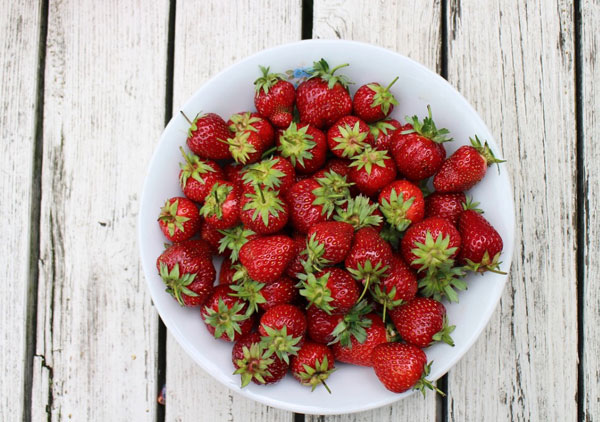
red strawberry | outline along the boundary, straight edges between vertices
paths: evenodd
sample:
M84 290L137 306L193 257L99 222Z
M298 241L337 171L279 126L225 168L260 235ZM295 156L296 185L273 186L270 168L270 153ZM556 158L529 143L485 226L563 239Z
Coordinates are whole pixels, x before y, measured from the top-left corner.
M166 238L173 242L180 242L190 238L201 228L201 219L196 206L194 202L184 197L174 197L167 200L162 208L158 220L159 225Z
M348 347L352 344L351 341L354 337L359 343L365 341L367 335L365 329L371 325L371 320L365 316L372 311L372 306L364 300L357 303L350 311L345 314L330 314L316 307L308 307L307 312L308 334L313 341L329 344L338 342L343 346Z
M355 115L369 123L384 119L393 111L394 105L398 104L397 100L389 90L399 78L397 77L386 87L382 87L379 83L375 82L363 85L356 92L353 99L353 108Z
M338 69L349 65L347 64L342 64L330 70L327 62L323 58L318 62L314 62L313 68L310 79L303 82L298 86L296 93L296 103L300 116L300 120L311 124L318 128L325 126L330 126L343 116L350 115L352 110L352 100L348 92L347 86L349 82L345 76L333 76Z
M259 113L268 118L274 126L281 128L287 128L291 122L293 117L293 111L295 100L295 89L293 84L283 79L284 75L269 73L269 67L258 66L263 75L254 82L256 92L254 98L254 103Z
M240 250L245 243L254 238L259 237L256 233L240 224L232 228L221 230L216 233L220 236L216 240L219 254L229 256L234 263L238 260Z
M205 199L205 204L200 208L200 213L205 219L207 223L218 229L225 229L230 228L238 224L240 220L240 197L241 193L240 189L231 182L223 181L219 181L214 183L209 194Z
M486 173L487 167L495 163L500 163L505 161L496 158L486 142L483 146L477 135L474 139L470 139L472 146L462 146L449 157L443 164L433 179L433 185L438 192L460 192L470 189L483 179Z
M222 263L220 268L219 277L219 285L227 285L234 284L233 277L236 272L236 268L232 268L232 262L230 258L225 258Z
M300 294L306 298L309 307L314 306L319 308L329 313L333 313L346 314L356 304L360 293L356 282L348 272L339 268L331 267L319 272L315 274L309 273L302 278Z
M334 171L329 171L324 173L322 177L312 177L320 186L313 191L315 198L313 205L322 205L322 212L327 216L328 220L332 215L336 207L344 205L347 201L351 199L351 193L352 183L348 182L346 177L339 174Z
M210 245L204 241L200 239L190 239L183 242L178 243L184 243L193 250L202 256L212 261L212 256L213 254Z
M417 293L418 287L417 279L416 275L410 267L398 256L393 256L390 267L387 274L372 290L372 294L376 301L383 305L383 318L385 319L386 310L391 310L413 299Z
M248 132L252 132L256 133L262 142L261 147L263 151L267 149L273 145L275 132L269 121L264 118L258 113L247 111L249 112L242 112L232 115L227 123L231 131L236 135Z
M283 194L295 183L295 170L289 160L278 156L275 156L253 164L247 167L242 176L244 184L244 191L253 190L254 185L264 189L270 189L277 190Z
M293 121L288 128L284 131L278 139L278 150L283 158L288 158L299 173L312 173L319 169L325 162L327 150L327 143L324 133L312 125L305 123L297 124Z
M450 335L456 326L448 326L445 307L442 303L429 298L415 297L413 300L391 311L390 314L395 325L404 341L420 348L425 348L438 341L443 341L451 346L455 345Z
M317 268L321 268L325 266L334 265L344 261L350 249L354 235L354 227L347 222L328 221L317 224L310 228L307 237L307 243L305 252L307 265Z
M247 314L247 303L240 299L232 296L235 292L231 289L230 285L217 285L202 310L202 317L209 332L216 338L220 338L229 341L235 341L247 334L251 331L254 323L254 317Z
M430 381L425 378L429 373L431 364L427 364L427 358L424 352L418 348L409 344L395 343L385 343L377 346L373 349L372 356L373 367L377 376L387 389L396 393L402 393L412 388L421 391L425 396L425 388L434 390L443 395Z
M349 115L343 117L334 123L329 129L327 133L327 141L329 148L337 157L344 158L350 158L363 151L366 145L373 145L374 139L370 132L369 126L362 120L357 117Z
M370 197L374 196L385 186L394 180L396 176L396 167L393 160L389 157L385 151L375 150L370 147L366 147L363 152L352 157L353 162L350 164L351 168L349 176L351 182L355 183L357 187L361 192Z
M251 381L258 385L275 383L281 380L286 374L289 365L275 356L265 357L266 350L260 345L261 339L259 333L253 332L242 337L235 343L232 349L232 361L236 370L234 374L241 374L241 388L245 387Z
M289 206L291 224L294 229L302 233L307 233L310 228L315 224L328 220L327 216L323 210L323 206L314 204L317 198L313 192L322 186L314 179L305 179L294 184L286 193L285 198Z
M203 223L201 227L200 232L200 238L209 246L210 250L213 255L217 255L219 250L219 244L224 235L211 225Z
M499 260L503 245L502 238L492 225L480 214L474 210L466 210L459 216L458 227L462 240L463 245L459 257L459 261L467 265L470 270L481 272L490 271L505 274L499 270Z
M364 366L372 366L371 355L372 351L377 345L388 342L388 339L386 327L380 316L374 313L370 313L364 317L371 321L371 325L365 328L365 337L360 341L352 337L350 346L344 346L339 342L332 345L332 349L335 356L336 360L347 363Z
M299 350L297 356L293 356L290 366L292 374L301 384L312 387L312 392L320 383L324 386L330 394L331 392L325 381L334 370L334 355L328 347L322 344L307 342Z
M306 247L306 236L300 233L295 233L293 236L293 245L292 249L293 253L293 257L285 272L286 275L292 278L297 278L299 274L304 272L304 268L303 264L305 256L301 254Z
M342 221L351 224L354 228L356 230L367 227L372 227L378 232L380 232L384 225L383 216L377 204L372 201L368 198L362 195L359 195L350 199L344 204L337 208L337 215L333 217L337 221Z
M401 130L405 130L409 128L404 129L400 122L395 119L390 118L374 123L370 127L370 131L374 138L374 145L375 149L382 150L386 150L391 151L391 147L392 137L396 130L402 128Z
M307 326L308 335L310 339L318 343L329 344L335 340L333 333L334 330L343 319L345 315L339 314L330 314L319 308L311 306L306 310Z
M250 164L259 161L262 155L267 148L257 132L249 130L237 132L235 136L227 139L227 144L232 157L237 162L241 164Z
M240 261L246 268L250 277L256 281L266 283L273 282L280 278L289 263L293 257L293 247L294 243L291 238L283 235L271 235L273 236L258 237L249 241L242 246L239 256Z
M223 167L224 172L227 180L240 187L241 188L243 184L244 165L236 162L230 162Z
M160 275L167 287L166 291L172 295L182 306L196 306L204 303L213 290L213 284L216 276L216 272L211 258L207 257L205 251L197 247L200 241L194 240L187 240L168 247L157 259L156 265Z
M287 203L280 198L279 191L275 191L258 188L256 190L245 192L241 201L241 221L247 228L258 234L269 234L278 232L287 224L289 212Z
M290 356L296 355L303 342L307 327L304 313L296 306L289 304L281 304L267 310L261 317L259 327L259 331L262 336L262 345L268 350L267 357L274 353L288 364Z
M186 154L182 147L180 149L186 163L180 163L181 170L179 174L179 178L181 187L185 196L193 201L199 202L203 202L215 182L220 180L224 180L225 176L218 164L213 161L207 159L203 160L193 153Z
M265 301L259 304L260 308L265 311L279 305L292 303L298 296L298 290L295 286L295 283L289 278L284 276L272 283L266 285L261 289L261 293Z
M337 158L332 158L328 160L323 168L315 173L314 172L313 178L316 179L324 177L326 173L332 171L336 173L341 176L348 178L350 170L349 164L352 162L349 160Z
M185 114L181 112L190 125L188 133L187 144L191 151L200 157L216 160L225 159L230 159L231 157L228 146L224 141L233 136L226 123L221 117L213 113L209 113L197 116L192 123Z
M425 213L426 217L440 217L445 218L450 221L453 225L457 224L459 216L463 210L463 206L466 202L466 198L465 194L461 192L455 193L446 193L434 192L425 199Z
M380 208L388 223L394 227L397 231L404 231L412 223L418 222L422 220L424 216L424 209L425 205L422 192L419 187L408 181L404 180L399 180L391 183L384 187L380 193L378 200Z

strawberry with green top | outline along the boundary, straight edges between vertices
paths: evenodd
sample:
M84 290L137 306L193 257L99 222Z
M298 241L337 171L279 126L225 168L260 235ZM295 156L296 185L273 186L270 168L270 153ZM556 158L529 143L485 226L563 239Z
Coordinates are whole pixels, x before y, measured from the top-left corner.
M310 228L314 225L328 220L327 213L324 209L323 205L316 203L317 197L314 191L322 187L316 180L309 178L300 181L296 183L286 192L285 199L288 204L290 213L290 221L292 228L301 233L307 233Z
M356 303L360 294L357 284L348 272L340 268L332 267L316 273L309 273L301 277L300 288L300 293L308 302L308 307L314 306L328 313L346 314Z
M401 232L405 230L413 223L421 221L424 216L425 202L421 191L417 185L405 180L397 180L384 187L380 193L378 199L381 211L385 217L387 222L397 230Z
M228 163L223 166L223 171L225 174L225 179L233 183L238 186L242 187L243 183L243 177L245 166L241 164L234 161Z
M207 301L201 312L203 320L208 330L214 337L233 342L247 334L252 330L254 323L254 316L247 313L247 303L241 299L232 296L234 292L229 285L217 285L212 294Z
M241 247L250 240L259 236L255 232L243 226L243 224L238 225L227 229L217 231L220 236L217 240L217 245L218 253L229 257L234 262L238 262L239 254Z
M200 230L201 224L201 219L196 204L186 197L174 197L167 200L162 208L158 218L158 223L161 230L167 239L174 243L183 241L189 239Z
M465 264L468 269L482 273L488 271L504 274L499 268L500 263L499 259L503 248L503 242L501 237L494 227L476 210L466 209L460 216L458 222L458 227L462 240L463 246L459 255L459 261Z
M241 375L241 388L247 386L251 381L259 385L273 384L279 381L286 375L288 368L288 364L275 356L265 357L266 351L260 343L260 334L253 332L242 337L235 343L232 349L232 361L236 369L234 373Z
M369 123L384 119L393 111L394 105L399 105L393 94L390 91L390 89L400 77L396 77L388 86L384 87L376 82L366 84L360 87L356 92L353 99L353 106L354 114L366 122Z
M365 334L360 340L353 336L350 339L350 344L343 346L341 342L337 342L332 345L332 350L337 361L362 366L372 366L371 354L374 348L380 344L386 343L390 340L386 326L380 316L374 313L369 313L364 318L372 321L369 326L364 328Z
M334 155L341 158L350 158L363 151L366 145L374 145L374 139L367 124L358 117L349 115L341 118L332 125L327 132L327 141L329 148Z
M353 226L355 231L367 227L373 227L378 233L382 230L384 223L383 215L379 209L378 205L365 196L359 195L350 199L336 209L336 215L334 216L334 220L348 223Z
M374 138L374 145L375 149L382 150L391 150L391 142L393 135L398 129L403 130L410 129L407 127L403 127L401 123L397 120L392 118L388 118L380 121L369 125L371 134Z
M387 312L411 300L416 296L418 288L418 284L416 275L410 267L403 261L401 257L393 255L391 264L386 276L371 288L371 292L374 299L383 306L382 318L385 320Z
M230 228L236 225L240 222L240 199L241 193L240 188L230 182L224 181L218 181L213 184L210 192L205 199L204 205L200 208L200 213L205 219L206 223L217 229L225 229Z
M350 224L345 222L327 221L315 225L311 227L307 235L306 249L304 250L303 254L307 267L317 270L319 270L326 266L331 266L343 262L347 255L351 247L354 234L354 227Z
M209 224L204 223L201 227L199 235L201 240L205 242L209 247L213 255L217 255L219 250L219 244L224 235L220 231ZM227 251L225 251L225 255L228 255Z
M368 146L360 153L352 157L351 169L349 175L350 181L354 183L359 190L367 196L372 197L376 195L382 188L392 182L396 176L396 167L393 160L389 157L385 151L376 150Z
M454 260L450 260L439 268L441 269L418 274L419 278L418 284L419 292L422 296L432 298L439 301L445 298L450 302L459 303L458 291L463 291L467 289L467 284L464 280L466 273L465 267L457 266L452 267Z
M305 174L312 173L319 169L325 163L327 150L327 145L326 138L323 132L312 125L307 123L298 123L292 122L289 127L282 132L278 139L278 150L282 157L289 159L297 172Z
M455 346L451 334L456 326L449 326L446 314L446 308L442 303L433 299L421 297L415 297L413 300L391 311L390 315L402 339L406 342L420 348L425 348L439 341L441 341L451 346Z
M449 193L434 192L425 199L425 217L440 217L445 218L450 221L453 225L457 225L459 216L463 211L463 205L467 202L467 198L463 192Z
M192 122L181 110L181 113L190 126L188 131L187 144L190 150L200 157L216 160L227 159L232 159L231 154L225 141L233 136L226 122L218 115L214 113L198 114Z
M225 141L228 147L232 157L237 163L244 165L254 163L260 160L261 156L265 152L267 148L257 132L250 130L238 132L233 136Z
M246 167L241 176L244 186L244 191L253 191L255 186L264 189L268 189L277 190L283 194L295 183L295 171L293 166L289 160L276 156L262 160Z
M242 223L249 229L258 234L269 234L278 232L287 224L289 212L287 203L280 198L279 191L257 188L255 190L244 193L241 202L241 213L240 215Z
M268 67L259 66L262 76L257 79L254 83L255 89L254 103L258 112L269 119L273 125L279 128L287 128L292 121L296 92L293 84L285 80L285 75L278 74L269 72L270 68Z
M206 159L201 159L196 155L192 153L186 153L183 148L180 149L185 161L186 162L180 163L181 170L179 174L180 185L185 196L193 201L202 203L207 195L208 195L213 184L217 181L225 179L225 174L216 162Z
M297 356L293 356L290 366L291 374L303 385L310 386L313 392L317 386L322 384L330 394L331 391L325 382L334 370L334 356L330 349L326 346L318 343L306 342L299 350Z
M366 300L358 301L350 311L345 314L330 314L316 307L309 307L307 310L308 335L313 341L326 344L334 344L338 342L346 347L350 347L353 337L360 343L364 342L367 336L365 329L371 326L371 320L365 316L371 312L373 308Z
M258 282L269 283L273 282L280 278L291 261L294 255L293 247L294 243L292 239L284 235L259 236L244 244L240 250L239 257L241 263L246 269L250 277Z
M269 121L256 112L247 111L233 114L228 121L227 124L232 132L236 135L248 132L252 132L258 135L259 139L262 141L261 146L262 152L273 146L275 133L273 128Z
M280 304L269 309L260 317L259 330L261 337L261 344L267 349L267 358L273 354L288 363L290 357L296 355L301 345L303 344L306 331L306 319L303 312L296 306L289 304Z

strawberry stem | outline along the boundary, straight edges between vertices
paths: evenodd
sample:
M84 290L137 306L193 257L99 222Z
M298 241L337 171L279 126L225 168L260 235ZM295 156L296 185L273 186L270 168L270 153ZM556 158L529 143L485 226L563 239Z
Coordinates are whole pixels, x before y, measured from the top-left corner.
M328 392L329 394L333 394L332 393L326 382L323 380L321 380L321 382Z
M385 89L385 91L389 91L389 90L395 83L399 78L399 76L397 76Z
M349 64L347 63L343 64L342 64L335 67L330 71L330 74L333 75L338 69L349 66Z
M180 112L188 123L191 125L193 125L193 123L181 109Z

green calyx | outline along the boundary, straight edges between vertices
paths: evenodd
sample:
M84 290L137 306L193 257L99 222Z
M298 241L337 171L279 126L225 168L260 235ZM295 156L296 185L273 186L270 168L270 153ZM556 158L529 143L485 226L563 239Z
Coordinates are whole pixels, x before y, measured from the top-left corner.
M334 220L346 222L352 225L357 230L366 227L377 227L383 220L382 216L373 213L378 207L378 205L370 202L368 198L362 195L359 195L355 197L347 200L347 205L345 210L340 207L337 207L337 215L334 216Z
M398 194L395 189L392 189L389 199L383 198L380 208L388 223L394 227L397 231L401 232L407 229L412 222L412 221L405 216L411 207L416 197L411 197L405 200L404 197L404 193L401 192Z
M378 283L371 290L372 295L376 301L383 305L382 319L385 323L386 314L387 310L391 310L403 304L405 302L401 299L395 299L397 290L395 286L388 292L383 290L380 283Z
M189 119L187 115L181 110L180 111L181 115L183 116L186 121L190 124L190 126L188 130L188 137L191 137L196 130L198 129L197 125L197 121L205 116L205 114L201 112L197 113L193 120Z
M166 291L174 297L181 306L185 306L182 296L182 294L193 297L197 297L199 295L192 291L187 287L194 281L196 274L188 273L180 274L179 266L178 262L174 265L171 271L169 271L167 265L161 262L159 272L162 279L166 286L167 286Z
M506 275L506 272L501 271L499 267L500 267L501 261L499 261L501 252L499 252L492 257L491 258L487 249L485 251L480 263L476 263L468 259L465 259L466 264L467 264L465 268L469 270L474 272L478 272L482 274L487 271L493 272L499 274Z
M265 377L271 377L272 375L268 368L274 361L274 359L265 357L265 349L258 343L253 343L249 348L244 345L242 349L243 355L243 359L237 359L235 363L238 368L234 371L234 375L241 374L241 386L242 388L246 386L254 379L262 384L266 384Z
M250 131L240 131L232 138L228 138L227 141L222 141L229 145L229 150L231 154L233 159L238 163L242 164L246 164L249 159L249 154L256 153L257 151L254 145L248 141L251 133Z
M334 329L331 334L334 339L328 344L330 345L339 342L342 347L352 348L352 344L351 340L353 336L360 344L365 342L367 337L366 328L369 328L372 324L372 320L365 316L373 311L373 307L365 300L357 302L354 306L343 318Z
M384 120L369 125L370 131L370 132L376 140L381 132L382 133L386 136L388 135L388 131L393 131L397 129L395 126L388 122Z
M279 191L265 190L255 186L255 191L252 193L245 193L246 197L250 199L243 207L243 211L254 210L251 217L253 221L260 217L264 225L268 227L269 217L278 218L280 212L284 213L283 202L279 197Z
M473 201L472 197L466 197L466 202L462 203L462 206L463 210L472 210L480 214L483 214L483 210L479 208L476 207L478 207L480 203L478 202Z
M244 182L259 186L263 186L270 189L275 189L280 186L282 177L285 177L285 173L273 167L279 162L279 158L270 158L250 165L244 171L242 178Z
M454 325L450 326L448 324L448 320L446 315L444 315L443 320L443 325L441 330L432 337L432 343L435 342L442 341L447 344L454 347L454 342L451 336L451 332L452 333L456 327Z
M370 176L373 166L385 167L385 160L390 158L385 150L379 150L373 149L369 144L364 148L363 152L352 157L353 162L349 165L352 167L356 167L359 171L363 167Z
M274 354L288 364L289 364L289 356L295 356L300 348L296 345L300 342L301 337L294 337L287 334L287 327L285 326L280 329L275 329L263 324L262 326L267 334L267 335L261 337L261 344L266 350L265 357L269 357Z
M281 155L285 158L289 158L295 167L297 162L304 167L304 161L313 158L313 154L310 151L316 146L316 142L313 141L313 136L307 133L309 126L307 125L301 128L298 128L296 123L292 122L288 128L283 132L279 139L280 143L278 149Z
M317 278L313 273L299 275L301 280L299 284L300 288L299 293L307 299L308 304L307 308L311 306L315 306L330 315L335 308L329 303L334 300L331 295L331 290L326 286L330 275L330 273L326 273Z
M353 127L347 124L343 126L337 126L341 136L332 138L338 143L332 150L342 150L342 157L346 157L349 158L363 151L366 145L369 145L365 141L369 133L367 132L361 132L360 127L360 123L357 121Z
M228 184L224 184L217 182L215 182L212 187L210 192L205 199L205 202L200 210L200 214L205 217L214 216L219 219L223 219L223 212L222 208L228 196L234 188Z
M313 63L313 67L310 78L318 77L328 83L328 88L332 89L338 81L343 87L347 88L351 83L346 76L342 75L333 75L338 69L349 66L349 64L345 64L339 65L334 68L330 70L328 63L323 59Z
M330 263L327 259L323 258L325 246L324 244L317 241L315 232L307 240L306 245L308 246L299 254L303 257L302 262L303 267L307 274L313 273L319 271Z
M178 205L179 200L176 200L171 203L170 204L168 200L161 209L161 211L158 220L166 224L167 229L170 236L174 235L176 229L184 233L184 228L183 223L187 222L190 218L183 216L177 215Z
M329 219L336 208L338 208L345 203L351 198L349 187L355 183L346 182L346 176L343 176L332 170L325 173L323 177L316 179L320 186L312 191L315 198L313 201L313 205L322 205L322 215L326 215Z
M407 130L402 132L403 134L416 133L437 143L452 141L452 138L448 138L449 131L444 128L438 130L432 118L431 106L427 105L428 113L428 117L425 117L422 122L418 118L416 115L412 117L407 116L405 120L413 126L413 129Z
M222 254L228 249L230 250L230 257L232 262L236 262L239 257L239 252L244 244L248 241L248 237L255 234L255 232L249 229L244 228L242 224L228 229L218 230L224 237L219 240L219 253Z
M254 81L255 89L257 95L262 90L264 94L268 94L269 90L273 86L279 81L285 79L285 75L280 74L276 73L269 73L270 67L264 67L259 65L259 68L262 74L263 75Z
M486 140L483 145L477 135L475 135L475 138L469 138L472 146L474 147L485 160L488 167L494 164L498 164L498 172L500 168L499 163L507 162L505 160L496 158L493 152L489 147L489 146Z
M381 280L381 278L385 276L389 267L388 265L384 266L378 261L374 267L370 260L366 260L364 264L358 263L356 269L352 268L346 268L356 280L362 282L364 286L363 290L358 300L360 301L370 287Z
M445 297L451 302L459 302L458 291L463 291L467 289L467 284L463 279L466 273L462 267L453 267L455 260L449 260L441 267L431 271L423 278L419 282L418 286L422 295L426 297L430 297L440 302Z
M389 90L400 77L396 77L387 87L384 87L379 84L371 84L367 85L375 94L373 97L373 101L370 108L381 106L381 110L386 116L389 112L391 105L398 105L397 101L393 95Z
M258 132L257 128L253 126L253 123L261 122L261 118L253 116L251 112L246 112L242 113L233 114L230 119L232 123L229 125L229 129L235 133L245 132L249 131Z
M248 318L248 314L242 311L245 305L245 302L236 302L230 309L226 304L220 297L216 310L205 305L205 310L206 314L204 320L207 324L215 328L214 338L221 338L225 333L229 339L233 341L236 333L241 335L240 323Z
M389 224L385 223L380 233L380 237L384 240L389 243L391 247L395 250L397 250L401 239L402 238L402 234Z
M185 161L180 164L181 171L180 176L180 183L183 189L185 188L190 177L203 184L206 183L202 175L210 172L216 171L211 166L194 154L192 153L187 154L181 146L180 150Z
M413 389L421 392L424 397L426 396L426 389L432 390L438 393L443 396L445 396L445 393L439 389L430 381L426 378L430 373L431 364L434 362L432 361L428 364L424 365L423 372L421 377L413 387Z
M264 283L260 283L246 277L241 283L230 285L230 288L236 293L229 293L230 296L237 297L247 302L248 302L247 314L250 315L255 312L258 312L260 304L266 303L266 300L261 293L262 288L266 285Z
M449 235L443 236L443 233L439 233L436 239L434 240L430 232L427 230L425 243L415 242L415 247L410 251L419 258L413 260L412 264L421 266L418 272L425 270L432 271L453 260L450 257L457 251L457 247L449 247L450 237Z
M327 356L324 356L321 362L317 358L315 361L314 368L306 364L303 364L304 371L297 374L301 380L301 384L311 386L311 391L314 391L317 386L321 384L325 387L327 391L331 394L331 390L330 389L325 382L331 373L335 371L334 367L330 370Z

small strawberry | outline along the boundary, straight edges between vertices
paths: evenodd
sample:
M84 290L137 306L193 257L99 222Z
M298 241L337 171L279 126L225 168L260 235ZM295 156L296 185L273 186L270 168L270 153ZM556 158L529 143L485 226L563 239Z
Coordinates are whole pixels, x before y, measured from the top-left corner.
M324 211L323 206L314 204L317 198L313 192L322 186L315 180L310 178L295 183L288 191L285 196L287 202L289 207L291 226L300 233L307 233L312 226L318 223L326 221L328 219Z
M290 304L282 304L269 309L261 316L259 327L259 331L262 337L261 343L267 350L267 358L274 353L279 358L289 364L289 357L297 354L298 351L304 340L307 326L304 314L298 307Z
M328 313L334 313L345 314L355 305L359 297L359 290L357 284L348 272L339 268L332 267L319 272L315 274L309 273L301 278L300 289L300 294L305 297L308 302L308 307L314 306L323 310Z
M471 146L462 146L451 155L443 164L433 179L433 184L437 192L460 192L471 189L474 186L486 175L487 167L495 163L500 163L505 161L496 158L486 142L483 146L477 135L474 139L470 138Z
M263 311L270 309L278 305L292 303L298 296L298 289L295 287L295 283L289 278L284 276L274 282L266 285L261 289L261 293L266 302L260 303L259 306Z
M393 111L394 106L399 104L391 92L389 90L400 77L396 77L387 87L383 87L379 83L375 82L363 85L356 92L353 99L353 108L355 115L369 123L384 119Z
M243 245L240 251L239 256L240 261L246 268L251 278L259 282L269 283L275 281L280 278L293 257L293 247L294 243L291 238L282 235L267 236L254 238Z
M209 247L212 254L216 256L219 252L219 246L220 242L224 235L215 228L209 224L203 223L200 230L200 239L206 243Z
M441 302L428 298L416 297L409 302L389 312L391 317L403 340L408 343L420 348L425 348L438 341L442 341L454 347L454 342L450 335L456 326L448 326L445 306Z
M287 203L280 198L279 191L258 188L250 192L248 190L243 196L241 202L241 221L247 228L259 234L269 234L278 232L287 224L289 212Z
M396 176L396 167L393 160L389 157L385 151L375 150L370 147L366 147L363 152L352 157L353 162L350 164L351 168L349 176L351 182L355 183L356 187L367 196L372 197L376 195L382 188L394 180Z
M406 230L411 223L419 222L423 219L425 204L422 192L419 187L408 181L404 180L399 180L391 183L384 187L380 193L378 199L380 205L380 209L386 218L387 222L397 230L402 231Z
M332 158L327 161L325 165L322 169L318 171L312 176L314 179L318 179L324 177L326 173L332 171L336 173L341 176L348 178L349 173L350 169L349 165L351 162L350 160L338 158Z
M334 220L349 223L357 230L367 227L372 227L378 232L382 230L384 223L382 214L377 204L372 202L370 199L362 195L359 195L350 199L344 204L337 208L337 215L334 216Z
M242 175L242 179L244 183L244 190L248 191L253 189L256 186L263 189L270 189L277 190L283 194L295 183L295 171L290 161L284 158L276 156L261 161L253 164L247 167Z
M242 112L232 115L227 123L231 131L236 135L252 132L258 135L258 136L262 142L260 145L263 152L273 145L275 132L269 121L264 118L258 113L247 111L249 112Z
M467 203L465 194L463 192L453 193L445 193L435 192L425 198L425 213L426 217L440 217L445 218L450 221L453 225L457 226L458 219L463 210L463 204Z
M434 390L443 395L445 394L438 389L428 380L425 377L429 375L431 363L427 365L427 358L424 352L418 348L409 344L395 343L384 343L375 347L372 352L372 359L373 367L377 376L387 389L396 393L401 393L411 389L420 390L424 396L426 388Z
M234 284L233 277L236 272L236 268L232 268L232 262L230 258L225 258L222 263L220 268L218 282L219 285L227 285Z
M290 369L294 377L303 385L312 387L312 392L321 383L330 394L331 392L325 381L334 370L334 356L330 349L326 346L318 343L306 342L300 349L297 354L291 359Z
M258 333L254 332L246 335L237 340L232 349L232 361L236 370L234 373L241 375L241 388L247 386L251 381L259 385L277 383L287 374L288 364L275 356L265 357L265 350L260 343L261 339Z
M202 317L208 330L214 337L229 341L235 341L247 334L251 331L254 323L254 316L249 315L246 311L248 303L231 295L235 293L229 285L217 285L202 310Z
M459 261L464 263L468 269L482 273L488 271L504 274L499 268L500 263L499 259L503 248L503 242L501 237L494 227L480 214L474 210L466 210L459 216L458 227L462 240L463 245L459 257Z
M329 129L327 133L327 141L329 148L334 155L341 158L350 158L364 150L365 146L374 144L374 139L367 124L362 120L357 117L349 115L343 117L334 123Z
M231 162L222 167L225 174L225 179L242 188L244 182L243 177L245 166L242 164L235 162Z
M374 123L370 125L370 131L374 139L374 145L375 149L382 150L391 150L391 145L392 137L396 130L402 128L401 130L405 130L409 128L404 129L399 121L395 119L389 118L384 120Z
M307 326L307 331L309 338L313 341L324 344L331 344L335 339L333 332L336 327L345 316L341 314L330 314L319 308L311 306L306 310Z
M295 233L292 238L293 242L292 253L293 251L293 257L285 271L285 274L290 277L295 279L302 273L304 272L304 268L303 264L305 257L302 253L306 247L306 243L307 239L306 236L300 233Z
M214 183L208 195L206 196L204 205L200 208L200 213L205 219L206 223L218 229L225 229L230 228L236 225L240 222L240 199L241 193L240 189L231 182L223 181L219 181Z
M191 122L183 112L181 113L190 125L188 133L187 144L191 151L200 157L216 160L225 159L230 159L231 155L228 146L223 142L233 136L225 121L221 117L214 113L200 114Z
M310 228L307 237L306 248L304 252L306 262L308 266L319 270L325 266L334 265L344 261L350 249L354 235L354 227L348 223L333 221L328 221L317 224Z
M323 132L310 124L292 122L288 128L284 131L278 139L278 150L282 157L289 159L298 173L312 173L319 169L325 162L326 158L327 148L326 138Z
M296 103L300 116L300 120L320 128L326 126L330 126L342 117L351 114L352 110L352 100L348 91L347 86L349 82L345 76L334 76L334 73L339 69L349 65L347 64L342 64L330 70L327 62L323 58L318 62L314 62L310 78L299 85L296 92Z
M203 202L215 182L221 180L225 180L225 175L216 162L206 159L201 159L196 155L192 153L188 154L181 147L180 149L185 161L186 162L180 164L181 170L179 174L180 185L185 196L189 199L196 202Z
M174 243L183 241L190 238L199 231L202 222L196 204L187 198L183 197L174 197L167 200L161 210L158 220L159 225L166 238Z
M217 240L217 246L219 254L228 255L233 262L238 262L239 254L241 247L250 240L259 236L253 231L246 228L241 224L230 228L218 231L219 237Z
M416 275L410 267L398 256L393 256L390 267L386 276L381 279L379 283L374 286L371 290L373 296L376 301L383 305L383 319L385 320L386 311L394 309L403 304L413 299L417 293L418 287L417 279Z
M249 130L238 132L233 136L225 141L228 147L232 157L237 163L244 164L250 164L259 161L262 155L266 150L267 148L257 132Z
M258 66L263 75L254 82L256 92L254 98L254 103L259 113L269 119L274 126L281 128L287 128L291 122L293 117L293 111L296 95L294 85L288 81L284 80L285 75L269 73L269 67Z
M336 360L347 363L363 366L372 366L371 355L373 350L377 345L389 342L386 327L380 316L374 313L370 313L364 317L371 321L370 326L365 328L365 337L360 341L351 336L350 345L344 346L339 342L332 345L332 350L335 356Z
M371 326L371 320L365 316L371 312L373 308L366 300L362 300L355 305L350 311L345 314L330 314L316 307L308 307L307 312L308 334L312 340L321 343L330 344L334 344L338 342L345 347L350 347L354 338L360 343L364 342L367 336L365 329Z

